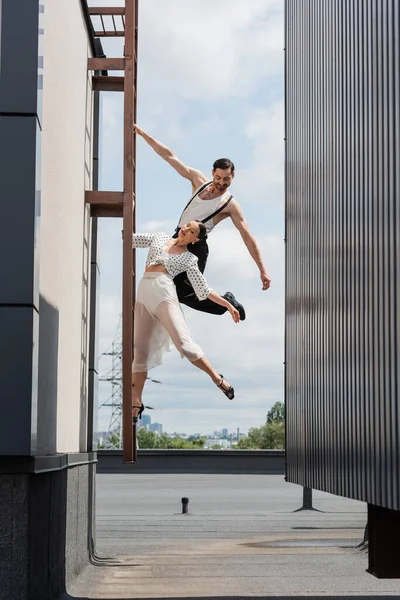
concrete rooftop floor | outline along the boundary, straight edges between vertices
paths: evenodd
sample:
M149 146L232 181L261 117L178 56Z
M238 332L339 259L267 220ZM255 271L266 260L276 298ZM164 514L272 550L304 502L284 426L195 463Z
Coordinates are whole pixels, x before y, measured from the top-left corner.
M302 506L302 487L285 482L282 475L159 475L112 474L97 476L97 564L89 567L66 597L72 599L130 600L134 598L172 598L321 597L372 597L400 596L400 580L379 580L366 573L367 554L355 548L362 541L366 519L366 504L314 491L313 500L316 511L295 511ZM189 515L181 515L181 497L189 497Z

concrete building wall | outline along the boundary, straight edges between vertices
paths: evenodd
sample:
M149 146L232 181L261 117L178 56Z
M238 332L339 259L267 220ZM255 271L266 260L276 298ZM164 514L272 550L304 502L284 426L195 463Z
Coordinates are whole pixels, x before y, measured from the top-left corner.
M88 563L94 547L94 484L96 455L92 451L92 436L88 428L94 420L88 390L96 375L93 347L89 365L89 306L96 308L92 282L98 270L89 214L85 206L85 192L97 178L92 175L93 147L97 153L93 109L98 99L91 89L91 75L87 70L87 60L94 48L84 0L0 0L0 202L2 214L0 226L0 419L2 426L0 441L0 600L54 600L65 591L66 586Z
M93 95L91 89L91 76L87 69L87 60L91 50L80 2L68 0L47 3L45 17L45 69L43 99L42 201L40 247L40 292L41 296L40 343L43 349L40 353L39 382L41 405L40 417L45 425L49 417L57 422L56 437L51 438L47 427L41 427L39 447L42 451L73 452L86 450L88 358L88 296L90 253L90 219L84 200L84 190L91 188L92 156L92 117ZM54 415L54 401L57 397L57 411Z

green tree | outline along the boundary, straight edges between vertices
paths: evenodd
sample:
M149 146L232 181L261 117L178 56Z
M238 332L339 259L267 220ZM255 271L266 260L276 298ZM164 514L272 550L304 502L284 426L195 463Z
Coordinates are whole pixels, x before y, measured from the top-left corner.
M205 442L205 438L197 438L191 442L194 448L204 448Z
M139 448L156 448L157 436L154 432L148 430L141 426L137 431L137 437Z
M155 432L149 431L144 428L139 428L137 436L138 438L139 448L144 449L196 449L203 448L206 440L203 438L197 438L192 441L178 437L172 438L165 434L157 435Z
M283 402L276 402L270 410L268 411L267 416L267 423L279 422L283 422L285 419L285 407Z
M240 439L237 445L237 448L242 449L262 449L262 427L260 428L251 428L248 433L246 437Z
M205 442L205 438L198 438L192 441L185 439L177 437L173 438L169 438L167 435L167 444L165 447L168 449L200 449L204 447Z
M276 422L267 423L259 428L253 428L249 430L249 435L241 439L237 445L237 448L242 449L283 449L285 440L284 421Z
M262 427L262 448L267 449L284 449L285 445L285 426L284 421L276 421L274 422L268 423Z
M108 446L114 446L112 447L118 448L120 444L120 434L118 433L114 433L107 437Z
M246 436L242 438L241 438L239 442L236 444L236 448L239 449L261 449L257 446L254 446L251 441L249 437L250 436Z

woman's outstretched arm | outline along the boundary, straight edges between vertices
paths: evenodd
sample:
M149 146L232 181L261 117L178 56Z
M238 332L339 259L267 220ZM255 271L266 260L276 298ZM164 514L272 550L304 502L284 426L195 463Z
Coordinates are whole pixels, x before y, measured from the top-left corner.
M134 248L143 248L150 247L155 235L154 233L134 233L133 235L132 246Z

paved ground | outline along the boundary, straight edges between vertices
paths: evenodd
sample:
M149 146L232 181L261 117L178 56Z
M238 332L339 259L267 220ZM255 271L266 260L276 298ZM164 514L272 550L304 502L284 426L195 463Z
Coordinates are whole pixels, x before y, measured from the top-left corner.
M366 573L367 555L354 548L362 541L367 509L364 504L314 491L314 505L319 511L295 511L302 505L302 488L284 482L283 476L265 475L98 475L97 500L97 565L89 568L76 587L69 591L69 598L109 600L143 598L273 597L364 596L380 598L387 596L400 596L400 581L376 579ZM189 496L189 515L181 515L181 499Z

